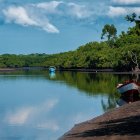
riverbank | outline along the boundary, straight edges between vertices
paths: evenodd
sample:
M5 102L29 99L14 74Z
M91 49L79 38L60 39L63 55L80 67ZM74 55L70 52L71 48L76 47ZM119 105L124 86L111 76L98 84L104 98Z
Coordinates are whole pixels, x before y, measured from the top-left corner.
M21 68L0 68L0 72L9 72L21 70L26 70L24 71L29 70L48 70L48 68L38 67L23 67Z
M72 69L68 68L70 69L63 68L59 68L61 69L56 69L56 71L65 71L80 72L84 72L95 73L99 72L103 73L102 72L109 73L113 73L120 74L118 73L122 74L123 73L128 74L135 73L132 71L116 71L112 69L93 69L79 68ZM25 70L47 70L50 68L44 67L22 67L20 68L0 68L0 72L8 72L12 71ZM139 73L138 71L137 73Z
M112 110L108 112L107 112L101 116L97 117L93 119L76 125L68 132L62 136L59 140L133 140L139 140L140 138L140 101L136 102L129 104L123 106Z
M0 72L5 72L16 71L16 69L12 68L0 68Z

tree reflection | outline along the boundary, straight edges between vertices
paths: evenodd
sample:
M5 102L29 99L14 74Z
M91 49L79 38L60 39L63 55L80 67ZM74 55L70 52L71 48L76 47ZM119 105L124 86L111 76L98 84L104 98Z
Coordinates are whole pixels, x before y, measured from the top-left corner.
M81 91L82 91L86 94L90 96L92 96L100 94L106 95L110 94L114 94L116 91L116 85L121 82L128 78L128 76L126 75L120 75L105 73L91 73L73 72L57 72L56 74L57 78L54 80L58 80L63 81L69 85L77 88Z
M105 112L116 107L117 106L116 99L115 95L111 94L109 94L107 102L105 102L102 98L101 103L102 107L104 112Z
M116 87L117 84L125 80L130 78L130 75L117 74L109 73L92 73L74 72L57 72L57 78L53 80L58 80L63 81L69 85L70 86L75 87L81 91L82 91L81 93L85 94L88 96L93 96L98 95L107 96L107 101L101 100L101 104L104 111L107 111L111 109L116 107L117 106L116 101L117 98L119 98L119 94L117 94Z

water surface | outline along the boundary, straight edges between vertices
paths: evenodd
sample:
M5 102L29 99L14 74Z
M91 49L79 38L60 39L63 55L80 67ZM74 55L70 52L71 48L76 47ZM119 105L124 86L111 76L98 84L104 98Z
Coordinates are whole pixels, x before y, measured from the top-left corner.
M71 72L58 72L50 74L46 71L17 71L19 72L5 73L0 73L0 139L5 140L55 140L57 139L77 123L87 120L102 114L106 111L117 106L116 101L118 95L115 88L118 83L130 77L130 75L121 75L105 73L99 73L95 74L93 73Z

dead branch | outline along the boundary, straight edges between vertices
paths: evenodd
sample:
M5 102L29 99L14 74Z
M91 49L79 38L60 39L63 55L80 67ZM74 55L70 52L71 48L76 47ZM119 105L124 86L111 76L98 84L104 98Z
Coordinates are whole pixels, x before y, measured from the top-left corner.
M132 51L128 51L129 54L130 52L130 56L133 63L136 64L136 67L139 68L138 59L136 54Z

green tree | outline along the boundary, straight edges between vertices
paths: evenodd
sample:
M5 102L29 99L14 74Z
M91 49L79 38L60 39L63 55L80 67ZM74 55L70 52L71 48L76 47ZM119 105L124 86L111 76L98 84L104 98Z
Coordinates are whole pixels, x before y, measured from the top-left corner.
M135 23L135 27L131 28L129 28L129 32L127 33L132 34L138 34L136 35L140 36L140 16L136 16L138 15L135 13L130 14L132 15L127 15L125 18L126 20L130 22L134 22Z
M102 30L101 39L104 39L104 36L108 37L107 38L108 43L110 47L114 46L115 41L117 36L117 31L116 27L112 24L113 25L106 24Z
M130 14L132 15L128 15L124 18L128 21L133 22L136 20L137 15L134 13Z
M116 27L112 24L113 25L106 24L102 30L101 40L102 38L103 40L105 35L106 36L109 42L111 39L115 39L116 37L117 31Z

